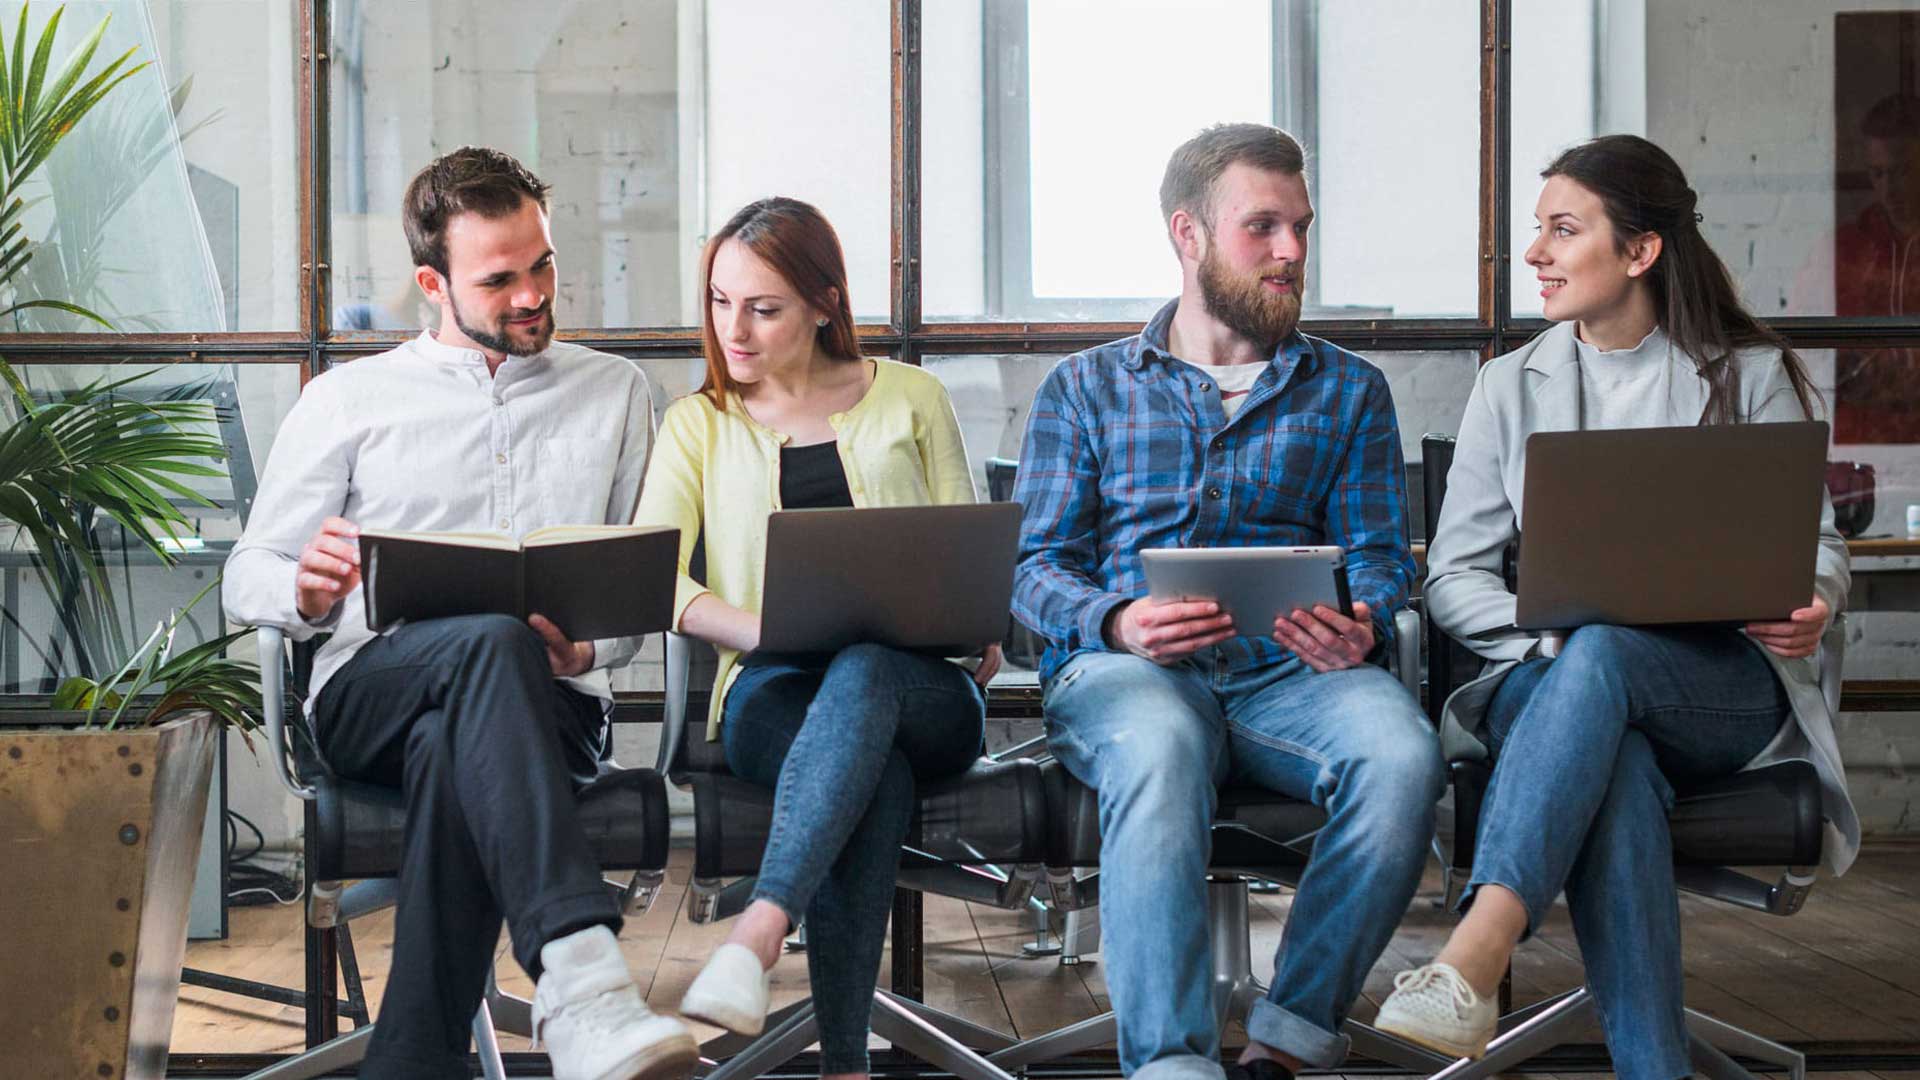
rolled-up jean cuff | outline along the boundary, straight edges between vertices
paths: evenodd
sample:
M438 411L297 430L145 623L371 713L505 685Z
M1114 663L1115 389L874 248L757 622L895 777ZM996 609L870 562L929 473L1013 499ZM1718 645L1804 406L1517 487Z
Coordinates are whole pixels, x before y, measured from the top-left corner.
M1297 1058L1307 1065L1330 1068L1341 1064L1347 1056L1350 1044L1348 1036L1328 1031L1294 1014L1266 999L1255 1000L1244 1023L1250 1039Z
M790 930L800 926L804 918L804 909L796 905L783 889L767 887L762 878L748 898L748 903L763 901L770 903L779 908L787 917Z
M516 958L529 976L537 981L541 972L539 957L541 947L548 942L595 925L606 925L617 937L623 925L621 909L610 888L598 883L585 891L575 886L537 897L510 928Z
M1523 889L1512 883L1512 877L1494 874L1476 874L1462 891L1453 908L1454 914L1463 914L1468 908L1476 891L1484 885L1499 885L1520 900L1526 913L1526 925L1520 938L1521 943L1527 941L1533 934L1545 916L1545 912L1531 900Z
M1220 1063L1210 1058L1191 1054L1177 1054L1154 1059L1142 1065L1131 1074L1131 1080L1224 1080L1224 1070Z

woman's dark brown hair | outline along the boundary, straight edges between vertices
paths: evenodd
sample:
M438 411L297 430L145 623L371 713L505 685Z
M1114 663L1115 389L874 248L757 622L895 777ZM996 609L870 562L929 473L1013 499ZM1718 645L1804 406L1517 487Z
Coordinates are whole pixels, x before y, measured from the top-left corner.
M1645 276L1652 291L1657 324L1693 362L1710 387L1703 423L1740 423L1739 369L1733 355L1738 349L1761 346L1779 349L1786 373L1805 416L1814 418L1819 398L1803 362L1781 337L1760 323L1741 303L1728 270L1700 232L1695 193L1674 158L1654 143L1633 135L1604 135L1565 151L1542 172L1542 178L1564 176L1599 196L1614 230L1616 247L1623 255L1632 241L1651 232L1661 237L1662 249Z
M701 265L701 287L704 306L702 341L707 374L699 391L708 395L718 409L725 411L727 395L737 389L730 377L713 318L711 275L716 252L729 240L736 240L780 275L803 301L828 317L826 325L815 329L819 351L831 359L852 361L859 358L842 249L833 227L814 206L791 198L773 196L744 206L707 242Z

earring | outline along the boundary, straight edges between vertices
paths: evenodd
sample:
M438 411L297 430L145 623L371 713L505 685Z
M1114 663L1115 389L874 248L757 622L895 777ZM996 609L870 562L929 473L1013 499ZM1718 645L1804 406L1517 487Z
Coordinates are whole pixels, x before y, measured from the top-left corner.
M829 323L829 319L823 316L816 319L816 327L825 328Z

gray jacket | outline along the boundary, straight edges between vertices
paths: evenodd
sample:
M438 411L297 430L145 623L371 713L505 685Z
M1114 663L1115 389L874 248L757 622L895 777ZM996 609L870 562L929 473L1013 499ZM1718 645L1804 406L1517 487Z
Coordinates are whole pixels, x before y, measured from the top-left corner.
M1560 323L1522 347L1481 367L1461 422L1441 517L1428 551L1427 610L1438 625L1488 661L1481 677L1455 691L1445 704L1442 737L1449 758L1485 756L1478 734L1485 710L1501 678L1536 647L1537 637L1515 628L1516 599L1502 580L1502 552L1521 530L1526 437L1535 432L1575 430L1581 377L1572 323ZM1811 760L1821 778L1826 831L1822 860L1833 873L1843 873L1857 854L1860 827L1847 791L1830 710L1820 687L1818 658L1787 659L1765 652L1788 694L1796 720L1745 767L1750 769L1794 759ZM1777 350L1744 350L1740 355L1740 415L1757 422L1804 419ZM1814 588L1835 613L1843 609L1850 582L1848 554L1828 502L1823 509ZM1673 415L1697 421L1707 402L1707 383L1688 364L1671 379ZM1648 417L1648 427L1671 422L1665 417Z

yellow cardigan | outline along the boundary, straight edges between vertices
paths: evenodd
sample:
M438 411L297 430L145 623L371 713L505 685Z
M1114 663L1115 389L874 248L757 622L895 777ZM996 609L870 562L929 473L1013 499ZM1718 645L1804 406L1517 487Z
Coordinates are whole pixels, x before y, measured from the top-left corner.
M722 413L705 393L694 393L676 401L666 412L652 451L635 519L636 524L675 526L681 533L674 619L678 631L687 606L706 591L747 612L761 612L767 516L779 508L779 459L788 438L755 422L735 395ZM939 380L920 368L888 360L875 360L875 377L865 396L850 409L829 417L855 507L884 507L975 502L975 494L965 449L949 397ZM709 740L718 739L724 696L738 670L739 652L721 647L707 730ZM706 584L693 579L688 572L695 544L704 535Z

